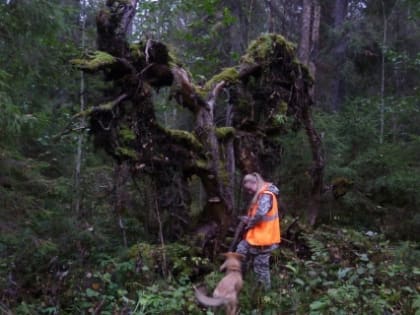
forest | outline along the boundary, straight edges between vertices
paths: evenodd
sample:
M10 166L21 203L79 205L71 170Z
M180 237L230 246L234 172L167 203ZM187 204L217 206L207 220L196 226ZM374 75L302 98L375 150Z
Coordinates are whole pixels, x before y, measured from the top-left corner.
M263 290L251 268L243 274L243 286L238 295L238 314L337 314L420 315L420 25L420 0L0 0L0 315L59 314L137 315L144 314L226 314L223 308L205 307L196 300L194 287L203 286L211 293L224 275L219 269L225 252L232 251L238 241L237 228L252 202L243 184L244 175L256 172L279 189L279 215L282 242L270 255L271 288Z

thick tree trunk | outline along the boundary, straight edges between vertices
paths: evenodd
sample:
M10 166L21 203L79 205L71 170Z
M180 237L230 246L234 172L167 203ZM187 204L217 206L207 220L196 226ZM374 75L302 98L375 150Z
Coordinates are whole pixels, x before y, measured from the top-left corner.
M315 128L310 109L310 105L303 107L302 116L302 121L310 144L312 155L312 166L310 172L312 181L311 190L311 195L308 207L308 219L310 224L314 225L320 210L321 195L323 188L323 174L325 162L321 139ZM319 40L319 33L321 14L321 7L318 0L303 0L303 6L301 36L299 51L303 63L307 65L312 78L315 79L316 75L316 57L318 52ZM310 89L311 98L314 98L315 90L315 84Z

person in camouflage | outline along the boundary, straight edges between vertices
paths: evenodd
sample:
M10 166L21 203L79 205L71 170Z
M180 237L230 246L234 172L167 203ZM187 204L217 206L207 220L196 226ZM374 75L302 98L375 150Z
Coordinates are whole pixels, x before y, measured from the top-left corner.
M268 290L271 286L270 270L269 262L272 251L278 248L280 240L280 228L278 212L278 201L279 189L271 183L265 182L258 173L252 173L246 175L243 180L243 188L250 194L254 194L248 210L248 215L240 218L245 222L245 228L244 239L239 243L235 251L247 257L245 261L253 258L253 269L259 282Z

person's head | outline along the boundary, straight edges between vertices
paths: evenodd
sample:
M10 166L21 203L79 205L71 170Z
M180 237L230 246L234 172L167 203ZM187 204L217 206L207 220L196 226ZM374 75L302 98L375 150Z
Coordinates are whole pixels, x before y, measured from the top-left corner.
M266 182L264 181L259 173L254 172L248 174L244 176L243 181L243 187L246 192L250 194L255 196L253 199L254 202L256 198L256 195Z

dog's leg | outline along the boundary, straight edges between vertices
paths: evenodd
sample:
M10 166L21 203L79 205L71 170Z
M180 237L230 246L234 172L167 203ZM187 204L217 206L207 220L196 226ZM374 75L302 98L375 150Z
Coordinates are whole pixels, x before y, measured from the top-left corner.
M237 306L235 302L231 302L227 303L225 308L226 312L226 315L237 315Z

